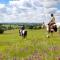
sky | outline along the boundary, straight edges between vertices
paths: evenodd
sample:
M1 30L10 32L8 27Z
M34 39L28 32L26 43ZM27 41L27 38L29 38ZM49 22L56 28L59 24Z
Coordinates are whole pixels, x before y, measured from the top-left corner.
M0 0L0 3L5 4L6 4L10 1L8 0Z
M57 23L60 23L60 0L0 0L0 23L18 23L16 22L20 23L18 22L23 23L21 22L26 23L39 23L43 22L48 23L50 20L51 19L50 14L53 13L55 17Z

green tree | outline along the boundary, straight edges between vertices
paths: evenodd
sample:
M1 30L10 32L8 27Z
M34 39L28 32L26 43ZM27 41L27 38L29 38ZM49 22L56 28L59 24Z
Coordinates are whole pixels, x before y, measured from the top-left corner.
M4 29L1 23L0 26L0 34L3 34L4 33Z

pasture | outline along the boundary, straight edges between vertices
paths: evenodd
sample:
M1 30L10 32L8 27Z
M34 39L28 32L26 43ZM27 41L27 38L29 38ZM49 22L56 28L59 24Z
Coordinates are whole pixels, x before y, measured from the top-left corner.
M8 30L3 33L5 34L0 34L0 60L59 60L60 56L60 36L58 32L56 34L55 32L52 38L52 36L49 38L46 37L47 33L46 30L42 29L37 30L31 29L33 30L27 30L28 32L28 34L26 38L24 39L20 36L19 35L19 30L17 29L13 29L15 30Z

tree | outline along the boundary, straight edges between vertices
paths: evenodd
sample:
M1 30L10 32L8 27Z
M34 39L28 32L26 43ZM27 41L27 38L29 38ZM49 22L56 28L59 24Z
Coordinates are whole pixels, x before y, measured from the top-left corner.
M0 34L3 34L4 33L4 29L1 23L0 26Z

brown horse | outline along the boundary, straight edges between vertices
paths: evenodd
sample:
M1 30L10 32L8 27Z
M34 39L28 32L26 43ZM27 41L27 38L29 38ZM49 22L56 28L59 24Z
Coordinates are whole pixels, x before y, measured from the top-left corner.
M53 32L57 32L57 25L55 24L51 25L48 25L48 29L50 30L47 31L52 33Z
M53 32L57 32L57 25L55 24L51 25L48 25L47 29L48 27L48 33L47 37L51 37L49 35L50 32L52 37L53 36Z

